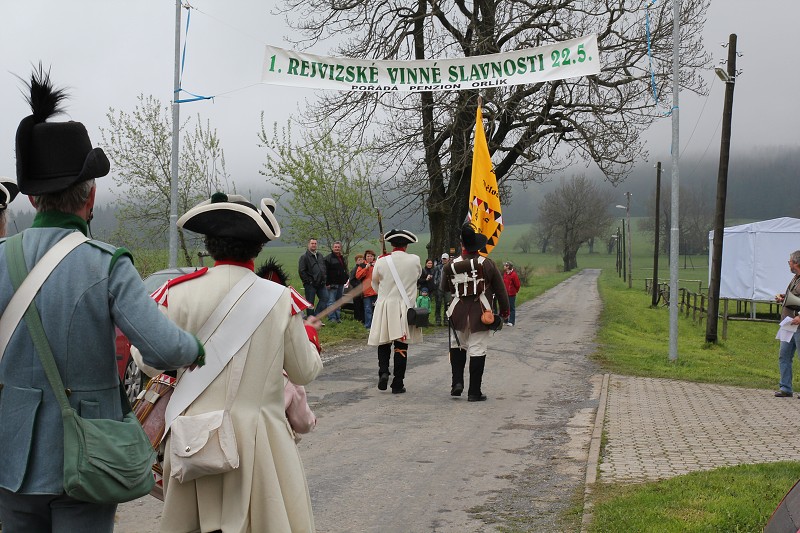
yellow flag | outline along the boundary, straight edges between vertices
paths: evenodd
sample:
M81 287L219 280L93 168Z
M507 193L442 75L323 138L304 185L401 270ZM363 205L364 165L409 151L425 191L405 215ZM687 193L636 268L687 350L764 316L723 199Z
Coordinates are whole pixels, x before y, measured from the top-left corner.
M478 232L486 236L488 240L485 251L481 251L481 255L488 255L497 243L503 228L500 200L496 177L494 172L483 125L481 107L477 107L471 181L469 213L471 222Z

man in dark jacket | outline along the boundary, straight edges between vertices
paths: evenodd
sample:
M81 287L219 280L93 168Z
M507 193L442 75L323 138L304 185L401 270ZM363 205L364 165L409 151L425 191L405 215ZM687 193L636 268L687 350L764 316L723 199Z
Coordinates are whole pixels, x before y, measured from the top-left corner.
M481 392L481 387L490 332L501 325L501 318L509 317L509 300L501 274L493 261L477 253L487 244L487 237L475 231L471 225L467 224L462 228L462 255L454 260L443 271L441 289L453 294L453 301L446 313L455 332L457 346L450 349L450 357L452 373L451 396L460 396L464 387L464 369L469 355L469 379L468 401L484 401L488 398ZM489 324L484 323L481 318L485 310L490 310L493 297L498 299L500 316L493 316L494 321Z
M335 241L332 246L332 253L325 257L324 262L325 262L326 272L328 301L327 305L329 306L342 297L344 285L348 282L348 272L347 263L341 252L342 246L341 241ZM336 309L329 316L331 322L340 323L341 319L340 309Z
M323 256L317 252L317 239L313 238L309 240L307 251L299 258L299 275L304 286L305 298L313 307L315 298L319 298L315 309L308 309L309 316L318 314L326 307L328 300L326 288L326 273L325 262Z
M441 287L443 269L448 266L450 257L448 253L443 253L440 260L435 267L434 282L435 290L432 294L434 299L435 317L437 327L442 325L442 310L444 310L445 316L445 322L447 322L446 312L452 300L452 295L448 292L442 290Z

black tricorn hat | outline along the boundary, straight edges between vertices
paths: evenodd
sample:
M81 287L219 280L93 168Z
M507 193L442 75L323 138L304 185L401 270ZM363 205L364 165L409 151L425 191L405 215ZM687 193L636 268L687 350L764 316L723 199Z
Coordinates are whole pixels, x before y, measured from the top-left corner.
M212 237L231 238L247 241L265 243L280 237L280 227L274 215L276 205L274 200L267 198L261 199L260 210L247 201L245 197L233 194L229 195L219 192L212 195L211 199L202 202L185 213L177 222L178 227Z
M110 172L110 164L102 149L92 147L86 128L80 122L45 122L49 117L61 113L60 103L69 95L62 89L53 89L48 72L44 72L40 63L38 71L34 71L28 86L30 94L26 99L31 107L33 113L21 121L16 132L16 152L17 182L21 193L32 195L49 194L59 192L76 183L104 176Z
M474 226L468 223L462 227L461 238L463 248L469 252L476 252L483 249L488 241L488 239L485 235L476 232Z
M388 241L394 246L405 246L412 243L418 243L418 237L410 231L404 230L393 229L384 234L384 241Z
M19 191L18 187L15 181L10 178L4 176L0 176L0 210L5 209L17 195Z

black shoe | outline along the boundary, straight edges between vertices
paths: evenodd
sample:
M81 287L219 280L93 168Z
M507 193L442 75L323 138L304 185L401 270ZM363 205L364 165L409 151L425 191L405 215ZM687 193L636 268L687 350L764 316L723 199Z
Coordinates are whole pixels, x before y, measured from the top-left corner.
M469 395L468 397L468 401L471 402L485 401L487 400L487 396L483 394L479 394L481 395Z
M382 373L384 374L380 374L379 378L378 387L379 390L386 390L388 385L389 375L388 373Z
M393 395L394 394L401 394L406 392L406 388L403 386L399 387L401 388L395 388L393 387L391 391Z
M453 385L451 389L451 396L461 396L461 395L463 391L463 383L458 383L454 385Z
M781 390L779 390L774 393L775 398L776 397L792 397L793 393L792 392L788 392Z

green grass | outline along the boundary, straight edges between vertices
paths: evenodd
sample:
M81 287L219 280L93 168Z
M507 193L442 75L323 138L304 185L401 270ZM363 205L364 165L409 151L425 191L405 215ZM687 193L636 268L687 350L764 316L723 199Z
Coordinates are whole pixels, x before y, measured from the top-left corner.
M776 463L728 467L706 472L693 473L658 482L633 485L596 485L594 491L593 520L588 531L605 533L626 532L690 533L695 532L760 532L784 495L800 477L800 463L793 462Z
M600 278L599 286L604 305L598 338L599 348L594 357L608 372L632 375L665 378L767 389L776 387L778 342L774 339L776 324L735 321L728 322L727 339L716 344L705 344L705 322L692 323L692 318L681 315L678 326L678 358L676 362L669 361L669 311L667 307L650 308L650 295L638 289L630 289L611 273L604 271ZM721 340L722 320L717 324Z

